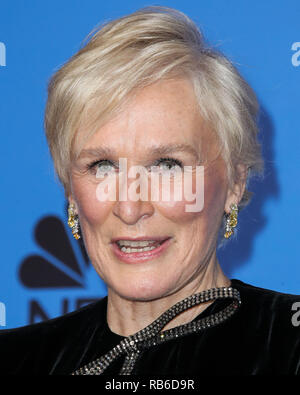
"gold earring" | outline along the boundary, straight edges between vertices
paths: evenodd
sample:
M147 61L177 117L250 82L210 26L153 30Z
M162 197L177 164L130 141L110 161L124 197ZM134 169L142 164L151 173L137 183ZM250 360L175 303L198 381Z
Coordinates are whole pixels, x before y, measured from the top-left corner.
M80 239L79 230L79 221L78 216L79 215L75 214L75 205L72 203L71 203L68 208L68 224L72 231L72 233L74 237L76 240Z
M233 235L234 231L234 229L237 225L238 206L234 203L235 204L231 204L230 209L231 210L229 214L227 214L226 224L224 237L227 239L231 237Z

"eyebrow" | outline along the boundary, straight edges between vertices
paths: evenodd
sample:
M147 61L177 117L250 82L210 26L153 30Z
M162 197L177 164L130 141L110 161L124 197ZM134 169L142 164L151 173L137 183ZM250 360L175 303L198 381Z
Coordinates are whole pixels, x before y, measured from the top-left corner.
M148 151L154 156L162 156L178 152L186 152L192 155L197 159L199 159L199 152L195 148L188 144L180 143L176 144L172 143L167 145L157 145L149 147ZM108 147L101 146L99 147L84 149L80 152L79 158L102 157L117 156L115 151Z

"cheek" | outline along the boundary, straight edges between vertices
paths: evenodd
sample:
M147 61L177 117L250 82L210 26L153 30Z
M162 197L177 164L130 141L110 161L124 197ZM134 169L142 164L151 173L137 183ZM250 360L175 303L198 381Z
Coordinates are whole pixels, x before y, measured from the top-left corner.
M161 188L165 193L165 190L170 190L170 194L165 194L171 198L166 201L160 196L161 198L155 205L162 215L175 222L178 223L190 222L199 217L203 208L204 194L204 182L203 178L196 185L195 176L187 181L187 177L179 183L172 182L170 188L161 186Z
M199 215L199 213L195 213L187 212L186 209L186 204L189 202L184 201L166 202L160 201L155 203L156 206L159 212L165 217L176 223L190 222L191 221L195 218L195 216Z
M104 223L111 210L112 202L109 201L105 202L101 202L97 199L96 190L97 185L91 183L85 182L81 179L74 179L72 182L72 189L73 193L76 203L81 224L87 223L92 226L97 225Z
M224 211L225 197L226 193L222 179L213 179L212 181L208 180L205 183L204 211L210 219L210 223L215 221L211 221L212 217L216 219L222 215Z
M193 177L193 183L189 185L186 191L182 190L182 200L177 202L174 198L174 194L171 194L171 201L165 202L161 200L155 204L162 215L177 223L183 223L196 221L197 225L206 228L213 225L219 221L217 221L223 214L226 194L226 190L223 177L218 172L214 172L210 170L206 172L197 185ZM216 221L212 221L212 217L216 219ZM189 212L189 210L194 210L193 212Z

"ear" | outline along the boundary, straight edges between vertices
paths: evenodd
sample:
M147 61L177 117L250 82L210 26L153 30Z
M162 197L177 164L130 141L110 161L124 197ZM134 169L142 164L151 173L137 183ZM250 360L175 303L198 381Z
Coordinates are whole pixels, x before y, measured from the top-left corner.
M68 194L67 198L69 205L72 204L74 204L75 208L75 213L77 213L77 206L72 194Z
M235 203L238 205L243 196L246 186L247 179L248 173L248 168L246 165L242 164L237 164L236 167L237 180L231 188L228 188L227 196L225 204L225 209L226 213L230 213L230 208L231 204Z
M66 193L66 196L65 196L69 204L73 204L72 203L74 204L74 201L73 196L71 192Z

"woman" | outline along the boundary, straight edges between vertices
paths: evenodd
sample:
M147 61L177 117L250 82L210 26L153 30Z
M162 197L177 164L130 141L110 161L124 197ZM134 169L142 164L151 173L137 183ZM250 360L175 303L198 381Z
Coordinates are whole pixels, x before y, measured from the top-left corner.
M16 374L236 374L300 374L300 343L299 328L292 324L292 306L300 297L262 289L225 276L217 259L216 248L225 240L233 236L238 220L238 211L249 202L250 193L246 188L250 177L262 171L262 160L257 137L256 119L258 107L254 93L230 62L221 54L205 46L202 36L190 19L175 10L156 7L145 9L107 24L95 31L86 45L55 73L50 82L45 118L45 129L54 164L69 203L69 224L76 239L82 237L91 262L107 286L108 293L106 298L60 318L18 329L1 332L0 341L2 353L7 350L1 371Z

